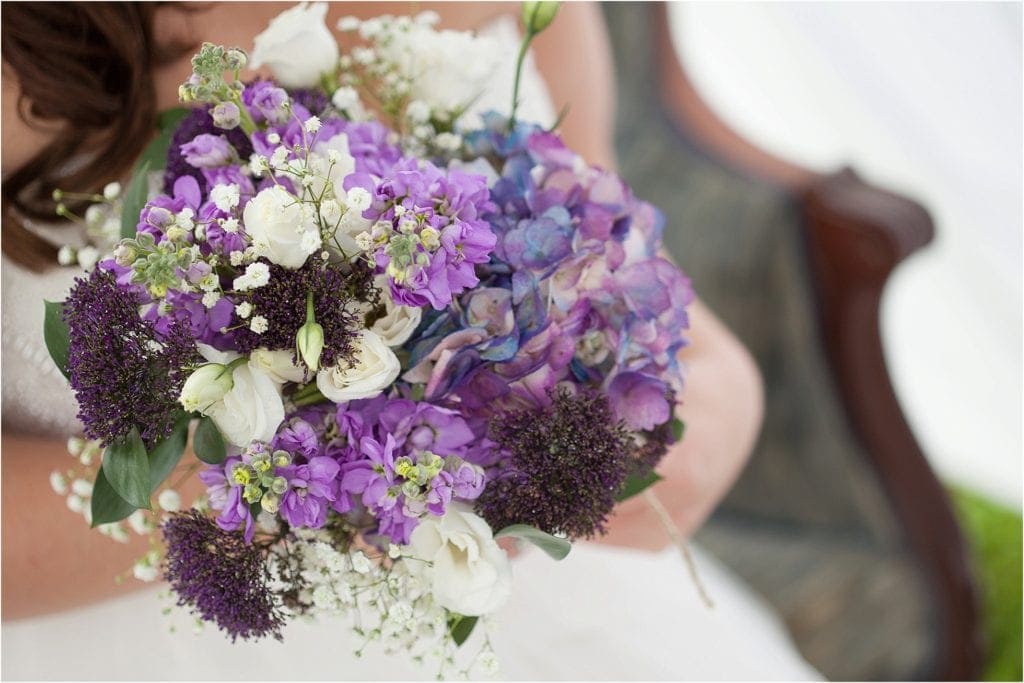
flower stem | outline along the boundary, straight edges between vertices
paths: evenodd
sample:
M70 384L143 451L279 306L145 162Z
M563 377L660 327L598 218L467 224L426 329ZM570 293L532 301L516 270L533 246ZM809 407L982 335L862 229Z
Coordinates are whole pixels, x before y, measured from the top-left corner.
M528 29L522 41L517 58L513 87L513 94L511 110L509 121L509 129L510 133L514 129L516 120L516 113L519 102L519 93L522 70L529 46L536 34Z

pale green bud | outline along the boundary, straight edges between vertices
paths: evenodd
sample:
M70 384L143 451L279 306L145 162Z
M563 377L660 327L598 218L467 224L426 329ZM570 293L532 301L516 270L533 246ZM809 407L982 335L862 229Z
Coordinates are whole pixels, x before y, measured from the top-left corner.
M288 482L284 477L278 476L271 482L270 488L273 493L280 495L284 494L288 489Z
M290 454L282 450L278 450L272 453L274 465L278 467L287 467L291 462L291 458Z
M271 514L276 514L279 509L281 499L280 495L270 492L265 492L260 499L261 508Z
M522 10L522 20L525 30L530 34L535 34L539 33L548 27L552 22L555 17L559 6L559 2L543 1L528 1L523 3Z
M319 359L324 346L324 334L322 326L315 322L306 322L299 330L296 335L296 344L299 355L311 371L317 371L319 366Z
M224 56L225 63L228 69L236 71L242 70L247 65L247 56L244 50L237 48L232 48L227 50Z

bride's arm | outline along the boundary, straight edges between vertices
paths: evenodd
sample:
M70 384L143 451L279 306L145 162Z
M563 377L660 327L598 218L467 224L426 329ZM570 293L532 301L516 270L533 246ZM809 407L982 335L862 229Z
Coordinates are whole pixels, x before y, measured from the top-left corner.
M677 414L687 423L686 437L667 454L657 470L665 479L652 487L684 535L690 535L701 525L732 485L751 453L762 421L763 391L758 368L746 349L699 299L691 308L690 345L679 355L686 365L686 386ZM614 75L609 42L599 7L591 3L564 3L551 27L537 38L534 49L539 67L549 86L556 109L571 105L559 129L569 145L593 164L615 168L613 133L614 109ZM652 549L663 547L670 541L656 514L639 496L619 506L603 542ZM641 197L644 188L634 188Z

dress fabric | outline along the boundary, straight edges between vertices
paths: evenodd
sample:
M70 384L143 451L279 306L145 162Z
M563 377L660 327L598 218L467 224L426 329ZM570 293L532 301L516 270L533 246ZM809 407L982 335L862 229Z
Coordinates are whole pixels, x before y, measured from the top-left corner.
M530 547L514 560L513 597L491 620L487 630L501 666L498 677L513 680L756 680L816 680L822 677L799 656L783 626L762 600L726 568L699 548L693 548L697 568L715 605L705 607L676 548L655 553L578 542L566 560L557 563ZM344 619L297 621L284 629L284 642L232 643L210 625L194 634L193 619L182 610L162 611L173 603L163 587L152 587L105 603L53 615L3 623L0 674L5 679L42 680L406 680L435 678L436 668L415 666L402 654L388 656L371 644L359 659L350 655L358 644ZM58 268L43 275L33 274L4 259L2 273L3 428L62 437L77 431L74 396L50 360L42 340L43 299L62 300L78 271ZM522 91L521 118L549 122L554 119L550 98L536 68L527 63ZM513 68L511 57L475 109L506 109ZM515 52L519 33L513 20L499 20L484 30ZM480 627L463 649L475 652L482 638ZM71 228L52 232L62 241L78 240ZM69 513L66 523L83 523Z

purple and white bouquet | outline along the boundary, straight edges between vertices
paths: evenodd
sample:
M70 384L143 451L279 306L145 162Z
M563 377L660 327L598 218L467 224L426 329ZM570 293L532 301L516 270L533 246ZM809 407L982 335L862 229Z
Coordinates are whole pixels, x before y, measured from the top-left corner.
M166 578L181 604L235 638L279 637L285 621L297 615L349 614L360 637L414 653L450 653L466 639L478 618L496 611L509 596L513 570L499 537L519 537L563 558L572 540L600 535L615 504L657 480L653 468L682 430L672 413L683 382L676 352L685 344L690 282L659 253L662 216L613 173L587 164L548 129L491 112L472 122L464 114L474 94L467 79L445 78L443 60L430 59L429 46L453 41L472 52L475 36L435 30L430 15L342 21L366 43L344 55L323 22L327 6L302 4L279 16L257 40L253 54L208 44L193 58L194 72L179 93L190 108L165 115L166 130L147 152L128 190L106 192L101 218L121 213L121 240L72 289L64 302L47 304L46 342L77 395L84 438L72 439L71 448L96 479L72 481L69 503L108 535L124 540L129 529L163 536L133 570L142 579ZM527 45L555 14L549 3L528 3L524 11ZM206 494L185 511L177 488L193 474L206 486ZM270 66L277 80L239 81L241 69L253 62ZM66 494L69 475L57 472L52 484ZM462 93L439 93L447 79Z

